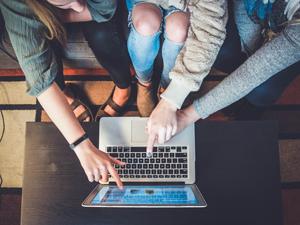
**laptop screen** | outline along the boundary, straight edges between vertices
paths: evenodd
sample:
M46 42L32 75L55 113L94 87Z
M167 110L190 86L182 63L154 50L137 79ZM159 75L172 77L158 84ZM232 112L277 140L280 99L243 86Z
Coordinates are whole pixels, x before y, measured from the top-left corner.
M123 205L186 205L198 205L199 201L192 190L191 186L181 185L169 185L165 186L125 186L122 191L115 186L104 186L95 196L91 203L96 205L100 204Z

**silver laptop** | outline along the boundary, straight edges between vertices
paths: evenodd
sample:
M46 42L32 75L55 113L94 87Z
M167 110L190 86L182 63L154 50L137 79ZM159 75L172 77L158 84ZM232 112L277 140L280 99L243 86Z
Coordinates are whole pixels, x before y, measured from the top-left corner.
M114 181L109 177L109 184L99 185L92 191L82 204L82 206L89 207L206 207L207 205L201 193L195 184L195 129L193 124L162 145L155 145L151 157L147 156L146 151L147 139L146 126L148 118L132 117L105 117L100 120L99 133L99 148L114 157L126 163L125 166L114 165L121 179L125 184L123 190L119 190L116 186L111 184Z

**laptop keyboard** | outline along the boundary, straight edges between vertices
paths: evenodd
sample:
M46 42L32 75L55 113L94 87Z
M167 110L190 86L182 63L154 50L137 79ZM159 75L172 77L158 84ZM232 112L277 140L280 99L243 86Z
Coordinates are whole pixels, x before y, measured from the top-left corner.
M127 164L124 166L114 165L121 179L122 178L126 178L137 179L144 178L153 180L158 179L172 179L177 178L181 179L184 178L188 178L188 150L187 146L161 146L153 148L153 152L151 157L147 157L146 151L146 147L135 147L113 146L109 146L106 150L111 156L120 160Z

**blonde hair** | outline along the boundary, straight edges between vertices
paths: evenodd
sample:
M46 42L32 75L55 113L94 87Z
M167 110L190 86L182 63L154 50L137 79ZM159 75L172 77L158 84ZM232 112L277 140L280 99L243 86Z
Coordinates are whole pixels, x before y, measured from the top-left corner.
M51 40L57 39L63 46L66 42L66 32L63 26L60 22L56 16L50 9L48 3L44 0L26 0L27 5L31 8L39 20L46 26L47 30L46 37Z

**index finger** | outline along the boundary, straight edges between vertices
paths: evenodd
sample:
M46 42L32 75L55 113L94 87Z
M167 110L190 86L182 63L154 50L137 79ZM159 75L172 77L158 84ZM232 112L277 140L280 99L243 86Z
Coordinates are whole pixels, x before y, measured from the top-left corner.
M148 136L147 145L147 150L146 148L147 154L148 156L152 155L153 148L156 138L156 134L151 134Z
M112 167L114 166L109 165L107 168L109 172L114 179L117 184L117 186L120 188L118 189L122 189L123 188L123 184L118 174L114 168Z

